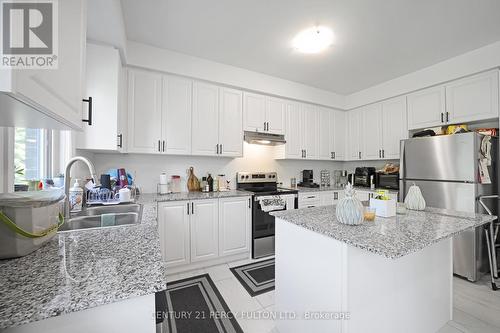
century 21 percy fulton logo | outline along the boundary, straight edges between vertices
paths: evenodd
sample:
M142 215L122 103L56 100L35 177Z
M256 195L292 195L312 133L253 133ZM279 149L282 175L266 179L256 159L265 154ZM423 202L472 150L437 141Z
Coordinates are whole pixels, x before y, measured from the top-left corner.
M49 0L32 2L28 0L26 1L2 1L2 11L1 15L2 21L2 41L1 60L0 67L6 68L25 69L57 69L57 34L58 30L57 21L57 0Z

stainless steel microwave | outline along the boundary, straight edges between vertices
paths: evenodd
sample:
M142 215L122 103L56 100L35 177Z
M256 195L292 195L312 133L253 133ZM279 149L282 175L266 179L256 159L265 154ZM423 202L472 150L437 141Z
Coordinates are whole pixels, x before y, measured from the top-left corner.
M399 173L387 174L382 173L378 172L375 176L375 186L378 188L383 188L388 189L399 190Z

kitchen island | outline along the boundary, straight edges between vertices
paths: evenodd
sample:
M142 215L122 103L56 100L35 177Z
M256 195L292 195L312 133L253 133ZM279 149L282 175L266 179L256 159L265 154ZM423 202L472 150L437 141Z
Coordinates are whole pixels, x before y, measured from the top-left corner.
M377 217L374 222L365 222L357 226L340 225L335 216L335 205L272 213L276 218L276 246L275 309L279 315L276 325L280 332L338 332L347 333L370 332L398 333L402 332L427 333L436 332L452 318L452 237L466 230L491 222L496 217L480 214L471 214L440 209L428 208L424 211L410 211L392 218Z

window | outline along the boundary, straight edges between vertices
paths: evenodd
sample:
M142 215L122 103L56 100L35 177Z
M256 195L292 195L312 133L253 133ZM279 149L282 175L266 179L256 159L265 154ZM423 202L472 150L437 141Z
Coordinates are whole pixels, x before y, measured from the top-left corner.
M15 184L21 184L31 180L40 180L49 176L50 164L52 159L51 154L51 131L42 129L15 128L14 164L15 172Z

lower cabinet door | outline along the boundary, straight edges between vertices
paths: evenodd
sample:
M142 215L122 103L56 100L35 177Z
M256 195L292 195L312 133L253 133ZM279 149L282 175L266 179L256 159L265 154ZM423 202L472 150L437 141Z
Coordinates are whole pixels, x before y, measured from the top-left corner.
M218 199L209 199L205 200L195 200L190 203L190 210L191 242L191 262L195 262L200 261L217 258L219 246L218 238Z
M158 203L158 230L160 238L161 250L164 262L165 262L167 267L182 265L190 263L190 249L189 245L190 239L190 231L188 209L188 205L190 209L190 203L187 201L176 201L172 202L162 202Z
M251 226L251 198L247 197L239 197L237 198L227 198L219 199L219 256L233 255L250 251Z

